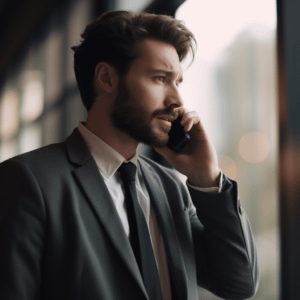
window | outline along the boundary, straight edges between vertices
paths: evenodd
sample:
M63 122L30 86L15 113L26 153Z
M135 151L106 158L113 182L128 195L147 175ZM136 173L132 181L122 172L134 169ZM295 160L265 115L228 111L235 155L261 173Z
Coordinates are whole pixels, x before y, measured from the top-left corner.
M18 115L19 107L19 94L17 90L13 88L8 88L4 93L4 94L0 108L0 135L1 139L5 140L10 138L14 136L17 132L19 127L19 119Z
M260 268L260 285L257 295L252 299L278 299L279 279L279 242L277 216L277 205L278 201L277 190L277 142L276 97L276 1L272 0L261 1L257 0L242 1L236 0L213 0L209 1L199 0L188 0L177 10L176 18L185 21L186 26L195 34L198 45L198 51L194 62L184 73L184 81L181 86L181 92L186 105L189 109L198 111L202 121L212 138L218 154L220 167L227 176L237 181L239 185L240 199L249 217L257 244ZM200 289L200 298L209 299L219 299ZM183 68L187 68L188 60Z
M51 12L44 22L28 40L19 55L10 66L10 71L5 74L6 81L0 91L0 162L15 155L35 149L43 145L61 141L71 131L70 126L77 127L78 120L74 120L77 116L81 121L85 114L85 109L78 98L79 93L77 87L73 67L73 53L70 47L80 42L80 35L89 21L92 17L92 11L93 1L78 0L74 1L65 1L57 5Z

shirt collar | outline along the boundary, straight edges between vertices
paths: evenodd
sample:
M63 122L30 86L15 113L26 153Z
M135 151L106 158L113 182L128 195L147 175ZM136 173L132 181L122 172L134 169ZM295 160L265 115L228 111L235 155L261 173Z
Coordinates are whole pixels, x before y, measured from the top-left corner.
M137 159L137 154L135 154L130 160L126 160L123 156L93 133L88 129L86 127L83 122L79 122L78 127L79 131L86 143L88 148L96 163L102 175L106 178L108 178L112 176L123 162L131 162L137 166L138 166Z

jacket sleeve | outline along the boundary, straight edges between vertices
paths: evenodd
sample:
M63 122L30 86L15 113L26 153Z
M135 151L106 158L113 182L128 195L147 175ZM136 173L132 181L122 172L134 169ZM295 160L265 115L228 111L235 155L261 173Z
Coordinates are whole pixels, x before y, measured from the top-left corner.
M16 159L11 159L0 164L0 265L0 298L8 300L17 299L25 299L29 300L38 298L41 281L42 249L44 244L45 214L45 208L43 202L43 198L35 177L27 166Z
M220 193L205 193L189 187L189 190L192 200L189 210L197 268L197 275L198 285L201 286L222 298L229 299L247 299L252 297L257 290L259 274L256 249L249 222L246 214L242 207L238 198L237 183L224 176L222 189Z

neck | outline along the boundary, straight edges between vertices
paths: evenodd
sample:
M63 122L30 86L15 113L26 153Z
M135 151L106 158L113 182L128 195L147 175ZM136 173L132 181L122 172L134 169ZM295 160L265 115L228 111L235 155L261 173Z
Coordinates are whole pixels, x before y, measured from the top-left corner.
M109 113L97 113L100 111L106 111L104 110L94 110L90 109L87 120L85 126L94 134L110 146L119 153L126 159L128 160L135 155L138 146L138 142L132 138L126 133L121 131L114 126L111 122L109 117Z

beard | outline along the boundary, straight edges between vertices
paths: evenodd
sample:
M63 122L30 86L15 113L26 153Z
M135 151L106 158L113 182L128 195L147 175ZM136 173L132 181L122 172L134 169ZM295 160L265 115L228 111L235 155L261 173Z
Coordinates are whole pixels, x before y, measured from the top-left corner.
M143 106L140 100L135 98L130 92L124 80L121 78L119 85L119 89L111 115L111 119L115 127L124 132L137 141L153 147L162 147L166 145L169 139L168 133L171 127L163 127L158 131L150 122L159 115L170 115L175 116L177 115L171 107L154 111L151 115Z

